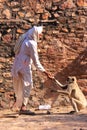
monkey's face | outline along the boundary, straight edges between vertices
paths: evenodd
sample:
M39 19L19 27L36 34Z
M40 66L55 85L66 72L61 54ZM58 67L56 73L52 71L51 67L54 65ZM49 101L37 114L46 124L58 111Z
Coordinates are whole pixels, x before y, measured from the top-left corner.
M67 82L68 84L71 83L75 83L76 81L76 77L74 76L70 76L67 78Z

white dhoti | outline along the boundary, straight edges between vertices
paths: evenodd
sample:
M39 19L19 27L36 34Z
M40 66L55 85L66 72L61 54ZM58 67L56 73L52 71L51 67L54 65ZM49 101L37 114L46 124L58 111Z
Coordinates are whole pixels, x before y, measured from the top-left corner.
M25 75L23 75L20 73L18 73L18 76L13 78L13 84L16 98L16 106L20 108L22 105L22 104L27 105L28 103L29 98L31 89L33 87L33 83L30 84L30 76L27 72Z

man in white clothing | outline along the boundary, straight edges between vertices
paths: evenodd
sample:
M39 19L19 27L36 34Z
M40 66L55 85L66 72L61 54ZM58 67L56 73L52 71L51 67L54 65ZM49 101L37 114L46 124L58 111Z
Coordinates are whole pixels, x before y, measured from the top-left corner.
M17 111L22 110L26 110L26 109L28 102L30 94L31 89L33 85L32 77L32 73L31 66L33 62L34 64L38 70L39 70L44 73L50 78L51 78L53 77L49 74L48 73L41 64L39 60L37 49L37 43L39 39L39 35L42 33L43 29L43 27L42 26L36 27L38 26L35 26L33 27L26 32L26 33L21 36L16 44L14 49L15 55L14 63L13 64L12 69L13 85L15 93L16 99L16 101L13 106L13 109Z

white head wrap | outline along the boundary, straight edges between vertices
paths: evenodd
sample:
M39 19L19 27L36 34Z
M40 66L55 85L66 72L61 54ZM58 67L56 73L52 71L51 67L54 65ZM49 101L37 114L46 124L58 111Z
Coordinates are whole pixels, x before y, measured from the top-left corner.
M39 39L39 36L38 35L42 33L43 29L43 27L41 26L37 27L37 26L32 27L34 28L29 29L29 30L26 35L26 38L29 38L31 40L35 40L37 43Z
M30 40L34 40L34 41L38 42L39 38L39 34L41 34L43 30L43 27L41 26L35 26L30 29L25 33L20 36L14 48L15 55L16 54L18 54L20 50L20 48L23 42L26 38Z
M38 26L40 27L36 27L39 35L40 34L41 34L43 30L43 26Z

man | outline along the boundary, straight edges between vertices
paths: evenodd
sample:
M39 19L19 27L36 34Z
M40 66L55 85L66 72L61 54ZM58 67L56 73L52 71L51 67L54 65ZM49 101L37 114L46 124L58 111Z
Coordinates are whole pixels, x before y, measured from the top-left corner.
M16 98L16 101L13 106L13 110L17 111L22 110L20 111L24 111L27 109L28 99L29 101L30 92L33 86L32 76L32 72L31 68L32 62L36 67L37 69L44 73L50 78L52 78L53 77L49 74L47 72L41 64L39 60L37 49L37 43L41 34L42 34L43 28L42 26L36 27L38 26L35 26L33 27L26 32L26 33L21 36L16 44L14 49L15 55L14 63L13 64L12 68L13 84L14 89Z

